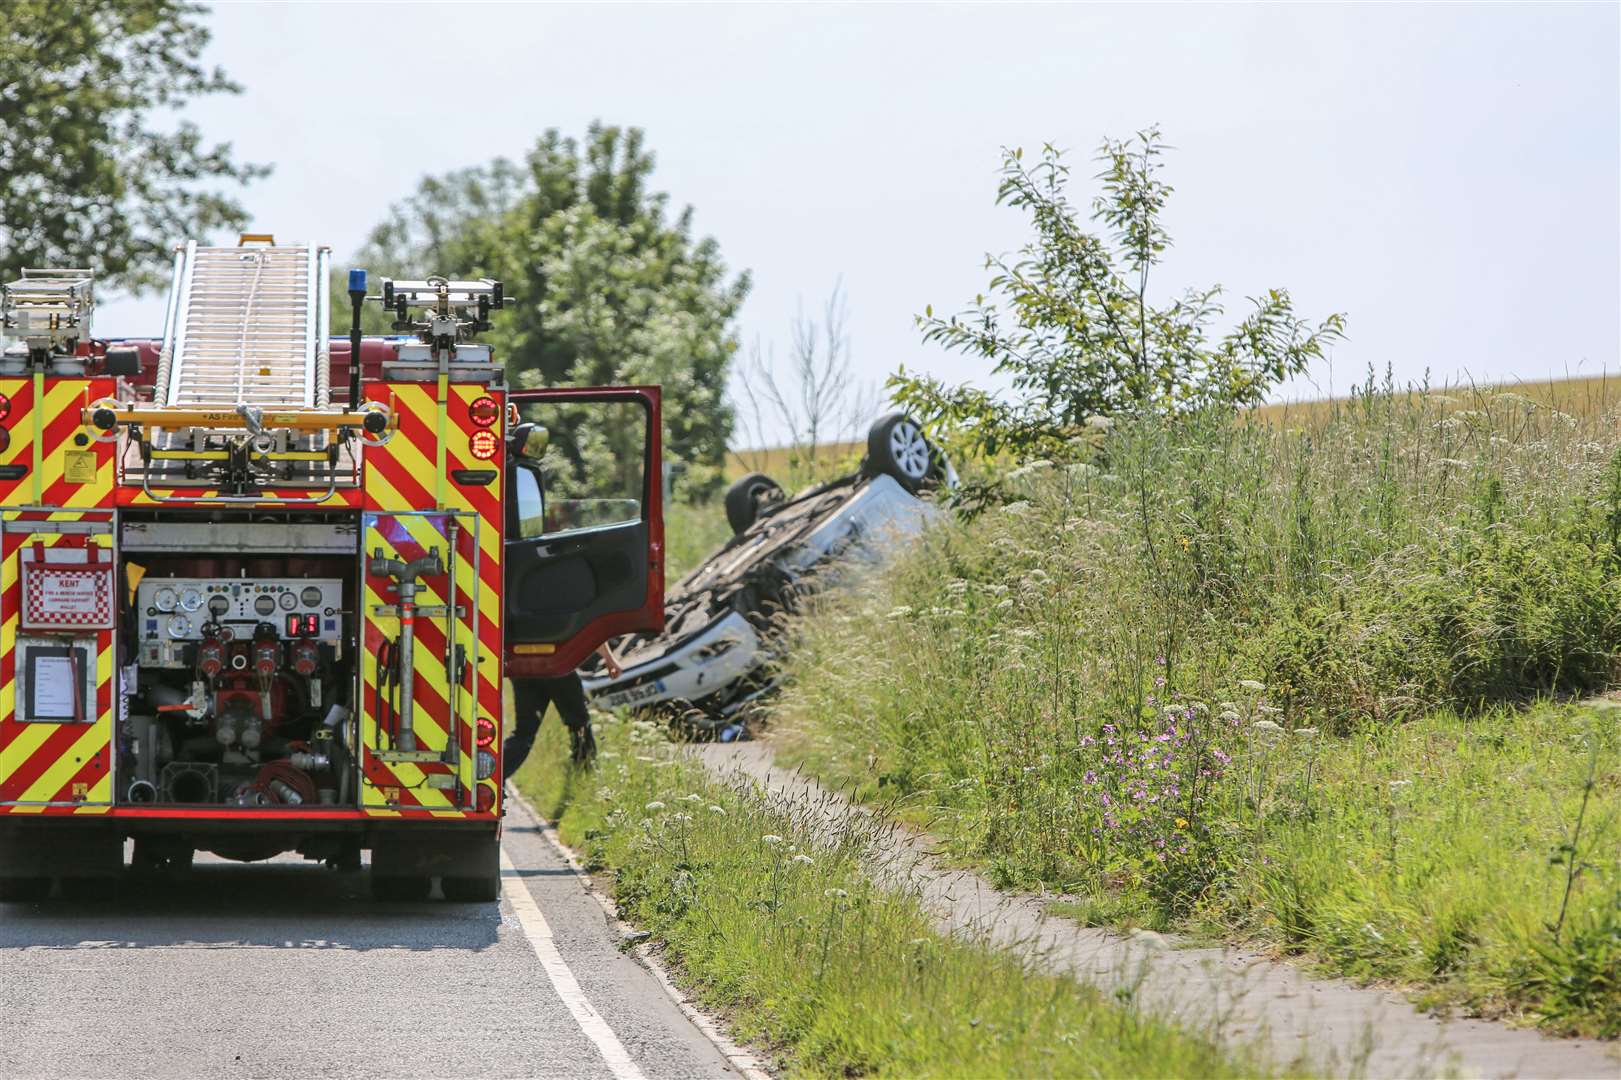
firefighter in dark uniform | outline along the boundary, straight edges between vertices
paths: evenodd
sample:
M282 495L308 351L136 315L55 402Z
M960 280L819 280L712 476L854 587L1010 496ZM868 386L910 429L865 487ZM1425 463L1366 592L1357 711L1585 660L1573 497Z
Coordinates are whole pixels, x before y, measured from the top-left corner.
M516 772L528 755L540 728L548 706L554 706L570 736L572 760L577 764L587 763L597 752L581 678L577 670L556 678L513 678L515 710L514 727L503 748L504 777L509 777ZM596 649L612 677L617 678L622 671L618 661L607 644Z

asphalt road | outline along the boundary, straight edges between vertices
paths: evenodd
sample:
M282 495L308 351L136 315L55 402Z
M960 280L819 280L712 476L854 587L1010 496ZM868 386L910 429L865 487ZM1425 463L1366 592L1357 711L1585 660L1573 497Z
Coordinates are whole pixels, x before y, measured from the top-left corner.
M0 1078L163 1077L477 1077L718 1077L734 1075L725 1058L673 1003L652 974L623 953L603 911L521 808L514 808L504 840L515 884L535 902L476 904L376 904L369 898L365 875L341 875L295 859L240 866L201 856L185 883L131 890L113 903L0 904Z

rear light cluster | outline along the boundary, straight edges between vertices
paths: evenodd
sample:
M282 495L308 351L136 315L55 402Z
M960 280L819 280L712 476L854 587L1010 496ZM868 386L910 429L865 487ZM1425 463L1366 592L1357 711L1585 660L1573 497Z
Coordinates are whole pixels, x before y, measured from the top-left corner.
M486 461L494 459L500 452L501 437L492 429L502 415L501 407L493 397L486 395L471 401L468 406L468 417L471 423L480 429L472 433L469 439L470 452L476 459Z
M495 722L487 717L481 717L477 720L476 731L476 745L481 748L486 748L494 744L497 731Z

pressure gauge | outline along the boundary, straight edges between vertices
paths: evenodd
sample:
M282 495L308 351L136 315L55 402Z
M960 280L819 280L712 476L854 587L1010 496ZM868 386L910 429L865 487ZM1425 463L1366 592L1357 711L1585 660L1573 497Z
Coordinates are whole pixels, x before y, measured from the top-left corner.
M280 606L283 610L290 611L294 609L297 605L297 599L291 591L285 591L280 594L279 599Z
M230 601L223 594L217 594L209 598L208 609L211 615L217 619L222 617L228 613L230 608Z
M255 598L255 611L257 615L264 616L269 615L273 613L276 607L276 601L268 594L261 594Z
M203 604L203 593L195 587L188 587L182 590L179 601L180 607L187 612L197 611Z
M159 612L168 613L174 610L178 598L175 590L165 585L156 591L153 602Z
M300 596L303 605L308 608L315 608L320 606L322 598L321 590L317 587L313 586L307 586L302 589Z
M191 628L191 623L189 618L181 614L171 615L168 621L167 628L170 636L177 639L187 637Z

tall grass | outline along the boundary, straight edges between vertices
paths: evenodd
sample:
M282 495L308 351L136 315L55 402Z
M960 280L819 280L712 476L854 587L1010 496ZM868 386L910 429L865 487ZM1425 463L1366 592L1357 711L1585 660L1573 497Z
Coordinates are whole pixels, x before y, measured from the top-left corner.
M1602 821L1621 813L1616 740L1580 712L1532 723L1492 710L1601 690L1611 683L1621 642L1621 445L1614 410L1562 411L1520 394L1482 391L1410 392L1369 384L1351 401L1302 413L1298 423L1276 417L1132 422L1107 433L1092 462L1062 467L1033 461L1007 476L1013 501L937 533L873 587L829 599L806 624L779 715L802 756L826 775L904 798L964 857L987 865L1005 884L1043 885L1082 894L1094 916L1166 924L1191 919L1310 951L1351 973L1457 986L1450 996L1484 1010L1525 1009L1557 1028L1614 1033L1621 955L1615 911L1621 892L1614 833L1588 832L1569 903L1584 931L1538 929L1569 863L1549 864L1585 792ZM1352 914L1405 898L1392 915L1415 946L1351 948ZM1449 796L1403 817L1367 816L1406 780ZM1451 892L1505 908L1501 920L1445 913L1424 883L1445 879ZM1391 867L1365 863L1376 834L1396 838ZM1576 773L1580 739L1599 764L1590 788ZM1279 801L1265 784L1286 776L1290 798ZM1557 739L1549 758L1525 732ZM1502 731L1501 743L1476 743L1482 730Z
M1009 955L977 941L939 934L914 896L877 888L861 864L876 827L867 817L852 816L830 836L819 810L721 783L687 760L652 723L604 723L602 753L594 771L568 771L561 738L552 726L517 781L550 813L562 815L561 832L596 871L609 873L623 916L652 933L697 999L725 1015L734 1034L768 1047L784 1074L811 1076L1256 1076L1268 1073L1265 1063L1242 1048L1223 1049L1215 1038L1187 1032L1073 980L1035 973Z

